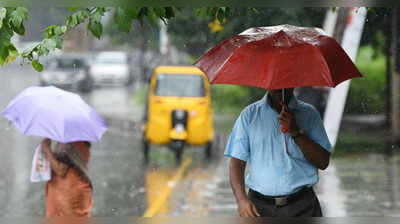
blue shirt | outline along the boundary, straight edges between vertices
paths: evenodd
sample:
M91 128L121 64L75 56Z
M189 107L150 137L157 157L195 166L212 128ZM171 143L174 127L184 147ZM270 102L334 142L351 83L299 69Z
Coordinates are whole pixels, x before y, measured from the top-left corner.
M235 123L227 144L224 154L229 157L233 157L245 161L250 165L250 169L246 177L245 182L248 187L264 195L275 196L287 195L295 192L305 186L312 186L318 182L318 169L306 160L301 150L297 145L289 133L283 134L280 129L279 116L278 112L271 108L268 102L267 93L262 99L246 107L241 113ZM331 146L324 128L323 123L317 110L312 106L292 97L288 106L294 114L299 128L303 129L309 138L320 145L331 153ZM287 147L289 153L286 153L285 142L286 137Z

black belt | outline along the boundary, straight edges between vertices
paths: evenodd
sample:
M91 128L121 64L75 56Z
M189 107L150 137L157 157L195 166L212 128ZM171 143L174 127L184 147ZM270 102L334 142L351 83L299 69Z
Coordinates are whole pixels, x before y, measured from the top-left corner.
M249 189L249 196L250 194L254 197L272 205L278 206L278 207L287 205L295 201L296 201L304 196L308 193L313 192L313 189L310 187L305 187L300 190L292 194L284 196L267 196L260 193L251 189Z

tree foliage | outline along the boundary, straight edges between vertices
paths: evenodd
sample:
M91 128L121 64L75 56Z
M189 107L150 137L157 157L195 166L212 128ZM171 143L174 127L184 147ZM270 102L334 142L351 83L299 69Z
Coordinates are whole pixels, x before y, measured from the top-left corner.
M215 23L215 18L211 17L205 17L197 13L198 9L188 8L181 9L181 13L169 21L168 28L168 32L175 46L176 46L192 55L193 57L197 57L201 55L208 49L214 46L220 42L232 36L241 32L250 27L265 26L269 26L288 23L289 24L305 26L322 26L322 22L327 8L268 8L264 7L252 8L242 8L230 8L225 11L225 18L218 20L223 28L216 33L211 32L210 24Z
M10 39L15 35L24 35L25 31L24 22L28 20L28 10L23 7L0 7L0 65L14 61L18 56L22 57L22 63L31 64L36 71L43 71L43 66L39 62L40 57L48 54L56 49L62 49L63 43L63 37L68 30L73 29L80 24L85 23L89 32L99 40L103 33L103 25L101 21L107 11L113 10L115 11L113 19L119 30L123 32L130 32L132 21L138 21L142 24L146 21L154 27L158 27L158 20L160 19L166 23L169 19L174 18L176 14L180 12L181 8L175 7L138 7L128 8L118 7L114 8L108 7L94 7L88 8L70 7L71 14L65 20L64 24L59 26L53 25L49 26L45 29L42 41L29 49L20 53ZM215 17L222 22L229 12L229 8L225 7L207 7L197 9L196 12L200 15Z

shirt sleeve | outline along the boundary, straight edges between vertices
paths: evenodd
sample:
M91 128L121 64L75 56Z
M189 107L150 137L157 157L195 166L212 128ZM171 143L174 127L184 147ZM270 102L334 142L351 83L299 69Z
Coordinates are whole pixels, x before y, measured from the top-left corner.
M232 157L239 159L243 161L248 161L250 152L248 132L248 122L247 115L246 111L243 111L238 118L235 123L230 136L227 143L224 154L225 156Z
M312 124L309 135L310 139L322 146L325 149L329 152L332 152L332 149L331 144L327 135L326 131L324 127L323 122L319 114L315 109L313 113L313 115L311 119L312 120Z

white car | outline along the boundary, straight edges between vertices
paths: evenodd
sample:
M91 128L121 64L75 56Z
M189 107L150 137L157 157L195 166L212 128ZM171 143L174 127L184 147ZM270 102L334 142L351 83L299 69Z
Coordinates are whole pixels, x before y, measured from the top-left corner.
M79 90L83 92L87 92L91 91L92 87L92 81L88 73L88 66L87 59L84 55L72 54L61 54L57 55L53 55L47 59L44 68L45 68L39 75L39 81L41 86L45 86L52 85L62 88L69 89L75 89Z
M132 81L132 77L130 63L130 59L129 55L125 52L108 51L110 52L102 52L95 56L92 65L90 66L89 73L95 85L100 86L98 85L116 84L129 85Z

